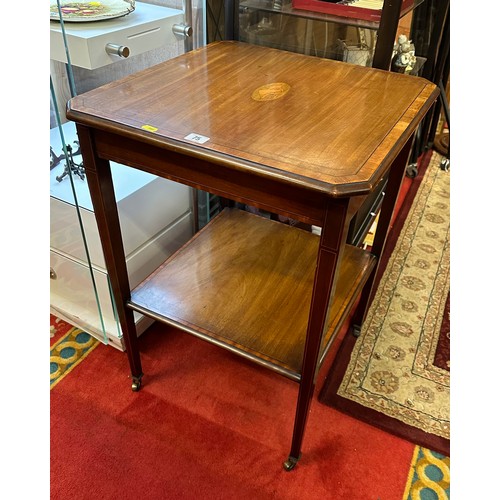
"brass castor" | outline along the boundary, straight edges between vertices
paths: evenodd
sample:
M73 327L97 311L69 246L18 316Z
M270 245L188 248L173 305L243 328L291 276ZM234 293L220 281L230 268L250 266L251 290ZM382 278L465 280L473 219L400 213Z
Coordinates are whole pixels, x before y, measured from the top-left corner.
M361 327L357 325L353 325L352 328L352 335L357 338L360 336L361 332Z
M417 164L415 163L411 163L413 164L409 164L406 169L406 175L411 178L415 178L417 176L418 172Z
M291 456L289 456L287 460L283 463L283 467L286 472L293 470L296 465L299 459Z
M132 391L134 392L138 392L140 390L141 386L141 378L139 377L133 377L132 387Z

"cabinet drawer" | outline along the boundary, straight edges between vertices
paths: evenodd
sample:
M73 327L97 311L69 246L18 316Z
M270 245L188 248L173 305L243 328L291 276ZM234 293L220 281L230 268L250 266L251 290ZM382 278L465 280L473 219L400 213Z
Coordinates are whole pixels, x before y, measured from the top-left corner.
M118 208L124 243L124 247L127 257L149 241L153 239L180 218L191 211L191 191L188 187L160 178L152 177L152 181L146 184L118 202ZM52 196L50 200L50 219L51 231L50 242L53 249L69 255L80 261L87 260L76 209L74 205ZM97 227L93 211L81 207L80 212L90 254L93 264L98 267L104 269L105 265ZM114 177L126 175L125 167L115 164L113 170Z
M107 44L127 47L131 57L178 41L172 29L173 25L183 23L184 13L180 10L140 2L136 2L135 11L123 17L110 20L102 20L90 23L65 23L65 35L68 45L72 65L92 70L108 65L119 60L118 56L110 54L106 51ZM64 45L61 27L57 21L51 21L50 38L50 58L66 64L67 57Z
M123 234L125 254L128 256L164 230L191 209L192 199L192 191L187 186L164 179L148 173L112 162L110 163L118 210ZM87 261L78 218L74 203L76 195L91 257L94 265L104 269L104 261L86 177L82 180L76 174L71 180L65 176L61 182L57 180L64 170L64 161L50 171L51 247L64 254L68 254L78 260ZM67 121L62 127L65 144L72 144L78 140L75 124ZM50 134L51 146L58 156L63 151L60 130L53 128Z
M71 311L72 316L90 325L95 330L102 331L95 295L89 268L82 264L55 252L51 250L50 255L51 276L50 285L50 303L54 308L64 311ZM94 269L94 276L105 328L111 335L118 337L118 329L113 312L106 274Z
M69 257L52 250L50 254L51 277L50 302L52 307L67 317L69 321L79 325L101 339L103 335L95 295L88 266ZM148 242L137 252L130 256L127 262L131 289L136 286L174 252L190 239L192 234L192 217L190 213L182 217L156 237ZM114 319L113 309L107 279L107 273L94 268L94 276L101 309L108 340L121 349L121 343L119 339L119 328ZM141 315L134 312L139 335L150 323Z

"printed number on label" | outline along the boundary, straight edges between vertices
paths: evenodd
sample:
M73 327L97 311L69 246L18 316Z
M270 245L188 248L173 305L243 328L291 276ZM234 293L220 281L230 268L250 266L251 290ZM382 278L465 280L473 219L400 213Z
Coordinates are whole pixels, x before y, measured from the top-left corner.
M209 139L210 138L199 134L192 133L186 136L185 135L185 139L195 142L199 144L202 144L208 141Z

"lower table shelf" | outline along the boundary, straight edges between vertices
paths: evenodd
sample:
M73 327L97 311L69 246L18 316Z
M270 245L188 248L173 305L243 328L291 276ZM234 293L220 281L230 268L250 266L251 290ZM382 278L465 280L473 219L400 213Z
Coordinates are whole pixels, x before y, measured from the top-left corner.
M236 209L225 209L186 244L132 291L128 307L221 346L297 381L301 379L301 368L319 241L318 235ZM320 356L322 360L375 264L375 258L363 249L347 245L342 260L334 298L330 304L328 329L323 339Z

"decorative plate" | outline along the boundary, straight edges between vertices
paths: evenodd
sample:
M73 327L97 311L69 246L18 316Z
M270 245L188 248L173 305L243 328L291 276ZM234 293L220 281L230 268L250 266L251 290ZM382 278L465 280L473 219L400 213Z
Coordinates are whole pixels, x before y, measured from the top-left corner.
M69 1L59 0L63 22L88 22L115 18L127 15L135 10L135 0L110 0L88 1ZM50 20L59 21L59 10L57 0L50 0Z

